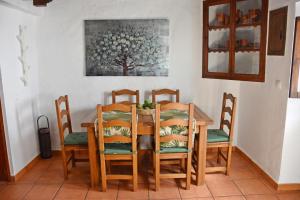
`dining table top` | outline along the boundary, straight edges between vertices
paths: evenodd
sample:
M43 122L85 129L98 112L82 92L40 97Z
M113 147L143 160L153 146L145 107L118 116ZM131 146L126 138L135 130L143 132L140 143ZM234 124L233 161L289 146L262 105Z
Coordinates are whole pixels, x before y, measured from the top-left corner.
M154 131L154 121L152 115L143 115L139 114L138 121L138 135L152 135ZM198 106L194 105L194 119L196 122L196 126L205 126L212 125L214 122L206 113L201 110ZM85 122L81 124L81 126L86 128L90 127L94 127L94 122Z

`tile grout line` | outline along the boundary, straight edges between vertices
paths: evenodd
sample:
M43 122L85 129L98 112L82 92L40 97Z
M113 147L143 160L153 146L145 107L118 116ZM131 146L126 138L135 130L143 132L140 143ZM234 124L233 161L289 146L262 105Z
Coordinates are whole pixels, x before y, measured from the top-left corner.
M118 189L117 193L116 200L118 200L119 196L120 185L120 181L118 179Z
M150 200L150 185L151 184L147 183L148 187L148 200ZM147 180L149 180L149 177L147 176L148 177Z
M62 186L64 183L61 183L58 189L55 193L52 199L53 200L54 200L54 199Z
M212 198L215 200L215 198L211 191L209 187L206 183L206 180L205 183L204 183L208 190ZM197 187L198 187L198 186L197 185Z
M57 197L57 195L61 189L64 183L64 180L63 183L62 182L59 188L56 192L52 199L53 200Z
M33 181L31 188L26 192L22 199L25 199L26 197L32 190L36 184L36 183L38 180L42 175L42 172L35 181ZM51 161L51 162L48 166L46 170L48 170L48 169L53 161ZM42 161L40 159L38 163L35 164L37 164Z
M34 184L32 184L30 189L26 192L24 196L21 198L22 200L25 199L25 198L30 191L31 191L34 186Z
M233 183L241 193L244 199L246 199L246 194L244 194L240 188L236 183L235 180L231 180Z
M179 186L177 186L178 192L181 200L183 199L181 194L180 191ZM175 180L176 180L176 179L175 178ZM180 181L180 180L179 179L179 181ZM177 185L177 184L176 183L176 185Z

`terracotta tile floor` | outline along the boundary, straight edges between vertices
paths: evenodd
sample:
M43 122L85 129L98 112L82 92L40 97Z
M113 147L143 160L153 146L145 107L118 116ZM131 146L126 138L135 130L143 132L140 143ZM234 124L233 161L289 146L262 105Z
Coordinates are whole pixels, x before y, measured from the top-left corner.
M152 165L146 162L141 162L147 164L141 164L139 172L139 188L137 192L131 192L132 183L124 181L110 181L108 185L108 191L104 192L96 191L89 189L89 167L87 163L79 163L76 167L72 169L68 180L64 181L61 161L59 156L55 156L48 160L40 160L37 165L16 183L0 183L0 200L17 200L21 199L30 200L50 200L54 199L91 200L97 199L106 200L111 200L115 199L126 200L161 199L175 199L198 200L300 200L300 191L286 192L277 192L273 189L268 184L255 168L254 168L244 159L234 151L233 156L232 171L230 176L226 176L222 174L210 174L206 175L206 184L198 187L193 184L188 191L184 189L184 181L168 179L166 180L161 180L161 189L157 192L154 191L154 182L150 168ZM208 162L209 166L215 162Z

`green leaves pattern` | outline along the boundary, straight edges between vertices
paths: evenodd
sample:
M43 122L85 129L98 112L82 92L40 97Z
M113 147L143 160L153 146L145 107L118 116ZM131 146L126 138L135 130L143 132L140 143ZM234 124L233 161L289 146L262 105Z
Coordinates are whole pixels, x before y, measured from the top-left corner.
M161 127L160 130L160 136L162 137L174 134L178 135L182 135L187 136L188 134L188 132L187 127L174 125L174 126L165 127ZM184 112L176 110L168 110L170 111L162 112L161 115L161 121L166 121L166 120L179 118L180 119L188 120L188 116L187 112ZM160 145L161 148L170 148L183 147L187 147L187 142L181 142L177 140L172 140L168 142L161 142Z
M104 128L104 135L105 137L120 136L130 137L131 136L131 132L130 128L118 126L112 126L114 127Z
M105 137L120 136L131 137L131 129L127 127L117 126L112 126L114 127L110 127L104 128L104 135ZM131 113L122 112L116 111L112 111L114 112L107 112L103 113L103 117L104 121L115 120L120 119L118 120L129 121L131 120Z
M183 126L179 126L175 125L173 126L165 127L161 127L160 132L160 136L162 137L175 134L178 135L188 135L187 128L188 127ZM168 142L161 142L160 147L161 145L161 148L178 147L186 147L187 145L187 143L185 142L181 142L177 140L172 140Z

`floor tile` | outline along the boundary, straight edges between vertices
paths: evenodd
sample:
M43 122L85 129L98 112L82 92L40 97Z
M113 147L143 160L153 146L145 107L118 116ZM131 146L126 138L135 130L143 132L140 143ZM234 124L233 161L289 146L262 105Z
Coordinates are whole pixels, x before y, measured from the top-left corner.
M28 193L25 197L24 199L27 200L49 200L53 199L59 189L61 185L57 184L36 184L38 185L34 185L33 187Z
M151 187L150 188L149 195L150 199L181 199L178 187L176 187L176 182L175 184L171 182L162 182L158 191L154 191L154 185Z
M22 199L26 200L69 199L94 200L99 199L103 200L148 199L169 199L202 200L273 200L277 199L282 200L300 200L300 192L276 192L247 161L237 154L233 152L233 165L230 176L222 174L206 174L206 184L202 186L198 187L192 184L190 190L185 190L185 180L165 179L161 179L161 186L159 191L154 191L155 182L153 176L151 166L140 166L139 173L139 186L137 192L132 192L132 183L124 181L108 181L108 192L101 192L101 187L98 191L90 189L89 167L88 163L78 163L76 167L71 168L68 180L64 180L63 174L62 161L59 154L54 156L50 159L46 160L41 160L26 174L17 183L8 183L0 182L0 200L15 200ZM247 196L242 197L242 193Z
M190 190L186 190L183 188L179 188L179 191L182 198L195 198L206 197L210 197L212 196L208 189L206 185L198 186L192 184Z
M182 200L214 200L214 198L212 197L205 197L201 198L182 198Z
M57 200L63 200L67 199L78 200L84 200L86 196L88 191L88 187L86 185L76 184L63 184L59 191L58 192L55 198Z
M90 178L89 169L85 167L74 167L76 168L72 168L72 169L68 176L68 179L63 182L65 183L79 183L83 184L90 185Z
M246 199L249 200L278 200L276 196L271 194L269 195L250 195L246 196Z
M256 170L255 170L251 167L245 167L241 168L237 168L233 170L230 171L230 173L229 177L234 180L247 179L251 179L260 177L260 176Z
M216 197L215 200L244 200L246 199L242 196L229 196L225 197Z
M239 180L235 181L235 182L244 195L259 194L271 194L272 192L269 187L264 184L262 180L258 179L248 179L244 180Z
M48 170L63 170L63 164L62 160L54 160L49 166Z
M249 166L250 164L248 161L241 156L237 154L238 155L233 156L232 159L231 167L234 169L237 168L242 168L246 166Z
M22 176L20 180L17 181L17 183L34 183L39 179L43 172L40 170L32 170L30 171L23 176Z
M101 192L101 188L100 187L98 191L96 190L89 190L87 196L86 195L86 200L94 200L98 199L105 200L115 200L117 198L118 192L118 181L110 181L112 182L108 183L107 191L105 192Z
M223 180L219 181L215 181L207 182L207 185L213 196L227 196L242 195L242 194L238 188L234 183L233 181L229 180Z
M127 182L122 181L124 182L120 182L118 197L118 199L123 200L144 200L149 199L149 188L148 184L139 184L138 187L137 191L135 192L132 191L132 184L131 184L126 181Z
M33 186L32 184L11 184L6 186L1 192L0 200L18 200L23 199L26 194L28 193Z
M45 172L41 175L41 176L36 182L36 183L41 184L59 184L63 183L64 179L63 172L62 170L49 170Z
M3 190L5 190L3 189L7 187L7 184L3 182L4 183L0 183L0 192Z
M300 198L300 192L294 192L296 193L290 192L292 193L277 194L277 197L281 200L299 200Z
M205 180L208 184L208 182L214 182L225 181L229 181L232 179L228 176L225 175L221 173L217 174L219 173L215 174L206 174L205 176Z

